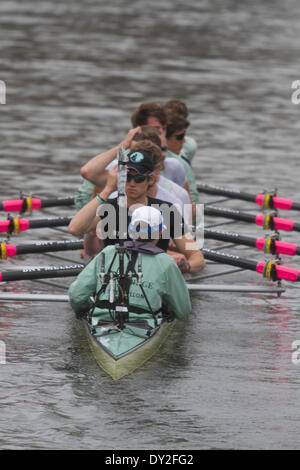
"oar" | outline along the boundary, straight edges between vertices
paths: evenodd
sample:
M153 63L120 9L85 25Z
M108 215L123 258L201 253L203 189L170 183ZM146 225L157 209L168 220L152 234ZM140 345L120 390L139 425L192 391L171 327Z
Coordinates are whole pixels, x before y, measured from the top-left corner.
M74 197L61 197L49 199L42 199L34 197L25 197L23 198L11 200L7 200L0 202L0 211L13 212L17 211L23 213L27 211L30 212L33 210L37 210L43 208L60 206L73 205L74 203Z
M270 261L258 261L239 257L239 256L227 253L223 253L213 250L203 248L202 250L205 258L213 261L243 268L244 269L254 271L261 274L265 277L269 278L273 280L282 280L282 279L294 282L300 281L300 271L294 268L287 267L279 264L272 260Z
M294 268L287 267L276 263L275 261L254 261L256 260L242 258L236 255L218 252L218 251L203 248L202 250L205 258L210 260L243 268L244 269L255 271L272 280L283 279L295 282L300 281L300 271ZM77 275L85 266L81 264L77 264L77 265L53 267L27 267L20 270L15 270L0 272L0 282L46 278L65 277Z
M248 286L238 285L235 286L223 284L187 284L188 291L213 292L224 292L231 293L229 292L242 293L273 293L280 294L286 291L285 289L277 287ZM24 293L0 292L0 301L36 301L59 302L69 302L69 297L65 294L28 294Z
M73 217L58 217L54 218L32 219L25 219L17 217L11 217L5 220L0 220L0 232L4 232L12 234L13 233L18 233L22 231L25 231L29 229L40 228L56 227L61 226L65 226L69 225L69 224Z
M205 238L224 241L231 242L237 244L249 246L254 247L267 253L278 254L283 254L291 256L300 255L300 247L293 243L286 242L277 240L271 236L266 238L257 238L230 232L224 231L215 231L208 228L204 228L204 232Z
M204 214L212 216L228 218L247 222L254 223L259 226L261 226L265 229L279 230L290 231L300 231L300 223L296 223L294 220L286 219L274 216L270 214L261 214L255 215L243 212L237 210L221 208L208 205L204 205Z
M290 199L283 198L275 196L270 193L258 193L258 194L243 192L239 190L235 190L206 184L198 184L197 187L198 191L201 192L210 194L226 196L230 198L254 202L261 206L265 208L274 208L286 210L300 210L300 204Z
M7 259L8 257L12 257L16 255L35 253L53 252L62 251L82 249L83 247L83 241L81 240L76 241L70 240L66 240L62 241L44 241L36 242L28 244L18 245L8 244L4 242L0 242L0 259Z
M16 281L21 280L30 280L46 278L51 278L66 277L75 276L81 272L84 267L82 263L69 266L62 266L54 267L56 266L42 267L26 267L20 270L16 270L6 271L0 272L0 282Z

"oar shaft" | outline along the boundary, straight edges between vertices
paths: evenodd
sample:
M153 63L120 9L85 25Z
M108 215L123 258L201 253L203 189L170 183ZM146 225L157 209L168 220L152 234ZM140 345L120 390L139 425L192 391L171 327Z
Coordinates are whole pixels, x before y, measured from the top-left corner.
M204 248L202 250L205 258L212 261L219 262L242 268L248 270L256 271L257 261L248 259L245 259L238 256L226 253L219 252L215 250L212 250Z
M256 247L256 238L247 236L236 233L222 231L218 231L207 228L204 228L204 234L205 238L235 243L235 244L239 244L254 247Z
M47 278L53 278L75 276L81 272L84 267L84 265L77 264L79 265L66 266L52 267L28 267L21 270L15 271L8 271L0 273L0 282L14 281L23 280L29 280Z
M256 195L244 192L237 190L230 189L217 186L205 184L198 184L197 187L198 191L201 192L209 194L225 196L234 199L245 200L251 202L256 202Z

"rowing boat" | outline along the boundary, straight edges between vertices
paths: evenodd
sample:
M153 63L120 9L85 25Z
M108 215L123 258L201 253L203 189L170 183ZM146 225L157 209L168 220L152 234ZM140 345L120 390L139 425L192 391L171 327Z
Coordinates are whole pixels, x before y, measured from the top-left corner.
M115 253L107 271L105 267L105 249L101 254L101 287L94 297L94 307L83 320L88 337L90 346L94 356L99 365L114 379L118 379L132 372L155 354L168 335L175 322L173 316L162 310L154 313L142 284L142 278L143 274L141 253L127 253L124 241L121 236L119 242L115 247ZM126 178L126 164L129 158L122 146L118 152L118 204L120 213L127 214L127 197L125 192ZM132 279L136 277L139 294L147 305L147 309L131 305L129 299ZM109 291L109 300L101 300L106 290ZM114 259L118 259L117 270L114 264ZM127 258L128 264L125 272L125 258ZM104 310L100 308L105 304Z
M87 337L92 353L100 367L111 377L116 380L133 372L152 357L160 348L176 324L176 320L160 313L153 317L136 316L130 321L124 321L123 327L119 328L118 323L109 318L103 318L93 315L82 318L82 324ZM206 259L215 263L228 264L241 269L248 269L262 274L272 280L279 280L283 279L294 282L300 282L300 271L269 261L258 262L204 248L203 252ZM57 277L76 276L85 266L81 264L73 264L72 266L50 267L27 267L18 271L10 270L6 272L0 271L0 282L6 282L20 280L29 280ZM295 246L276 240L260 239L259 247L257 239L226 232L216 232L205 228L205 235L209 238L243 244L260 249L264 248L266 253L284 253L290 255L300 255L300 250ZM1 243L0 259L20 254L48 252L52 251L75 250L82 248L82 240L53 242L43 241L38 243L18 246ZM32 228L66 226L69 222L69 217L51 219L31 220L27 223L22 223L16 218L7 220L0 223L0 229L11 234ZM196 278L190 277L187 281L188 290L206 291L241 292L266 292L279 294L285 290L279 284L277 288L265 287L218 285L198 285L193 282ZM52 295L18 294L3 291L0 295L0 300L40 300L61 302L68 301L68 296ZM235 214L230 211L222 212L214 210L213 216L234 216L237 220L251 221L243 213ZM68 205L73 201L69 198L65 198L64 204ZM207 215L213 209L207 207ZM274 248L266 251L270 244ZM51 201L51 205L55 205L55 201Z
M164 317L158 318L158 324L155 326L152 319L138 322L128 322L122 330L118 329L113 321L93 326L92 322L85 318L82 320L87 334L91 350L97 362L102 369L115 380L119 379L124 376L130 374L151 358L159 349L170 333L176 322L176 318L170 321Z

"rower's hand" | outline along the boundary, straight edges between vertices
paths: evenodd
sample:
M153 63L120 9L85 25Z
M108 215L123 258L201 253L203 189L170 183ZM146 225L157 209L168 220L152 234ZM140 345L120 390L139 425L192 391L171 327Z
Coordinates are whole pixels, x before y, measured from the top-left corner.
M184 273L188 272L190 267L189 266L188 260L186 258L183 254L175 252L172 252L171 255L182 273Z
M125 138L121 143L122 146L126 149L130 148L131 145L135 134L141 132L141 127L139 126L135 128L130 130Z
M116 166L109 170L108 169L107 175L107 179L105 189L107 189L111 192L115 191L117 188L117 173L118 165L116 165Z

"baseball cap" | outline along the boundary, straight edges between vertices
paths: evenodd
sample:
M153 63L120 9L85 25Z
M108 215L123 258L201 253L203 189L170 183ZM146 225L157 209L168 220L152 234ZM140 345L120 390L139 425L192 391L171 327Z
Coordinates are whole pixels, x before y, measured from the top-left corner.
M128 231L129 235L132 239L142 238L143 239L158 239L161 233L166 227L164 224L163 217L160 211L154 207L148 206L141 206L133 211L131 221L128 227Z
M139 151L130 152L128 155L128 159L127 168L136 170L139 174L151 173L154 171L155 167L154 161L151 152L143 150L137 150Z

